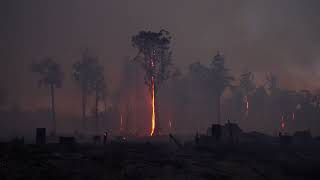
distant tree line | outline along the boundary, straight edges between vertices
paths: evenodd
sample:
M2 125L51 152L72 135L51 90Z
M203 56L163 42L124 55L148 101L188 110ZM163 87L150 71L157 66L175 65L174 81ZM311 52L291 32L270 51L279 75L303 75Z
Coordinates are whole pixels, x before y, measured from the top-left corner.
M217 52L207 65L197 62L190 64L187 74L182 74L178 69L173 66L170 45L172 39L170 33L164 29L158 32L142 31L132 37L132 46L138 50L137 55L133 58L132 62L141 65L142 69L145 73L144 79L145 83L154 99L155 109L155 126L152 133L159 134L161 129L158 109L159 103L158 91L164 82L171 78L175 85L185 88L177 87L172 94L175 94L176 106L181 109L185 109L188 104L192 104L193 100L186 94L187 90L187 83L192 83L194 93L200 93L206 96L209 101L213 102L212 109L215 115L212 119L212 123L222 124L222 112L230 111L226 118L233 119L238 122L253 123L262 120L265 122L270 122L269 126L280 127L280 124L286 126L287 122L300 120L309 121L316 121L320 114L320 95L312 93L308 90L296 91L292 91L281 89L276 76L270 73L266 75L264 84L258 86L255 82L255 77L253 72L247 71L243 72L238 78L231 74L231 70L226 67L224 54ZM99 62L98 57L92 56L87 50L82 53L82 58L74 63L72 67L72 76L81 91L82 113L82 127L84 132L86 128L87 110L87 98L92 95L95 99L95 115L96 123L95 127L97 132L99 127L98 123L99 115L99 102L104 102L106 109L107 84L104 75L104 68ZM54 134L56 130L55 105L55 90L62 86L64 74L59 64L51 58L46 58L38 62L32 64L32 72L39 74L39 78L38 83L40 87L49 87L50 95L53 129ZM231 94L227 97L222 98L227 89ZM2 98L0 92L0 103ZM274 121L279 124L275 126Z
M95 128L98 133L98 125L99 113L98 106L100 101L105 101L106 97L107 88L104 76L104 68L99 62L97 57L94 57L89 54L88 50L84 51L80 60L75 62L72 67L72 74L73 78L78 85L81 90L82 96L82 128L85 132L86 128L87 97L92 94L95 98L95 115L96 123ZM52 134L56 133L55 93L55 88L61 88L63 79L63 74L62 70L60 66L56 61L51 58L46 58L38 62L32 64L31 71L35 73L39 74L39 78L38 83L39 87L49 87L51 99L51 114L53 126Z
M283 131L287 131L290 129L299 129L318 128L312 125L316 125L320 116L320 94L309 90L289 90L280 88L278 78L273 73L266 73L263 85L256 85L254 73L249 71L245 71L237 77L231 74L229 69L222 65L216 66L216 69L212 68L214 63L221 54L217 53L213 58L209 65L205 65L199 62L190 64L188 72L184 75L182 75L172 83L178 91L172 99L178 102L177 108L180 105L180 113L176 113L184 116L184 118L192 117L195 124L201 115L196 115L197 107L190 111L190 107L194 106L199 107L204 107L208 104L215 108L214 113L216 116L211 118L211 123L220 123L221 119L220 111L224 111L224 123L228 120L250 127L258 127L261 129L271 129ZM191 96L190 94L198 94L205 97L216 103L206 103L211 101L204 101L195 96ZM227 91L228 93L224 96L222 104L219 97ZM198 99L203 104L199 105ZM189 90L189 94L186 94ZM181 86L182 88L176 87Z

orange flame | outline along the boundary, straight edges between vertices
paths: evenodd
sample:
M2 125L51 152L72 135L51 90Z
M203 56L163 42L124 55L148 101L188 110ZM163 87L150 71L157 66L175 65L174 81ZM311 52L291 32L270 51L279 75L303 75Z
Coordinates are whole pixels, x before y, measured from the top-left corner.
M292 112L292 120L295 120L295 114L296 113Z
M281 128L284 129L285 127L284 117L282 115L281 120Z
M249 110L249 105L248 96L245 96L245 100L244 98L245 102L245 106L246 106L245 112L246 116L248 116Z
M150 136L153 136L154 135L156 119L155 110L155 78L152 74L151 82L152 88L152 117L151 121L152 121L151 127L151 131ZM151 57L150 62L150 63L152 70L155 70L155 63L154 58L155 54L155 50L154 49Z
M246 104L246 108L248 114L249 108L249 102L247 100Z
M152 76L152 123L150 136L153 136L155 127L155 118L156 120L155 115L155 98L154 83L154 79Z
M281 128L284 129L285 127L285 123L283 121L281 124Z

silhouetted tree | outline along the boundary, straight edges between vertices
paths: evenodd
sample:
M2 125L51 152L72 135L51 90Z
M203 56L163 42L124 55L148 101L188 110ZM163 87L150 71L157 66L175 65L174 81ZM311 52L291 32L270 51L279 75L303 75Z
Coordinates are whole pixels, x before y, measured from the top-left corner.
M233 119L238 120L239 120L238 118L242 116L243 110L243 93L240 87L238 86L231 86L230 89L232 93L231 102L232 100L232 107L233 113L232 115Z
M119 86L120 90L119 92L121 95L119 106L121 115L125 121L125 125L123 129L121 130L129 130L128 122L129 123L130 121L131 129L135 123L131 123L131 121L135 121L138 119L137 114L137 108L139 100L139 93L138 95L141 78L140 64L133 62L135 61L130 61L130 57L125 57L123 64L122 75L120 87ZM131 113L134 112L136 113Z
M97 57L94 57L90 56L88 50L87 50L83 52L81 60L74 63L73 66L73 76L75 80L79 85L81 89L82 97L82 127L85 132L86 126L86 113L87 97L93 92L93 88L95 85L99 86L101 85L97 85L98 80L97 80L100 75L97 71L101 71L98 62Z
M266 85L265 83L266 88L269 92L270 94L275 93L276 93L277 90L279 90L277 77L273 74L272 73L268 73L266 77Z
M201 108L196 108L192 109L192 113L183 121L186 121L189 117L192 121L192 119L201 119L205 117L203 115L202 117L203 111L201 110L208 109L211 104L212 106L212 96L216 96L212 93L212 86L210 80L210 68L199 62L196 62L189 65L189 69L188 78L189 85L184 89L183 88L184 93L188 93L190 97L185 100L189 100L189 108L202 106L204 103L208 104L208 108L203 107ZM201 127L199 127L200 123L198 123L193 126L198 129ZM189 93L188 90L188 89L190 89Z
M90 89L91 87L95 94L95 114L96 124L95 126L97 134L98 132L98 127L99 115L99 111L98 107L99 105L99 101L103 100L105 103L106 93L106 88L107 88L104 77L103 71L103 67L99 64L98 63L92 68L93 72L92 80L90 84Z
M63 74L61 70L60 65L54 61L50 58L47 58L41 61L42 62L32 64L32 72L34 72L40 74L40 79L37 81L40 88L43 84L46 88L47 87L49 86L51 95L51 108L52 114L53 128L53 132L51 133L55 134L56 132L56 127L55 108L55 88L60 88L62 83L62 78Z
M210 69L206 66L200 63L201 62L196 62L189 65L189 70L191 74L191 79L192 77L194 81L195 80L196 83L201 83L197 85L203 84L207 84L208 86L208 83L210 75Z
M250 111L254 113L255 114L254 119L261 119L262 123L265 123L265 121L264 121L268 115L267 113L266 115L266 110L268 95L264 87L265 86L260 86L256 88L256 89L251 96L250 107Z
M214 93L216 97L217 119L219 125L221 121L221 97L226 87L231 86L231 82L235 79L233 77L229 75L229 71L225 66L225 64L224 57L218 52L214 57L211 63L210 68L210 77L209 75L210 83L213 88L213 93Z
M240 75L240 89L241 87L244 102L245 110L246 117L248 117L249 113L249 102L250 97L253 93L255 90L254 76L252 72L247 71Z
M314 98L312 94L309 90L301 90L299 93L299 112L302 117L303 115L303 120L308 120L312 119L315 111L316 107L314 103Z
M217 123L220 123L221 119L221 97L226 87L231 86L231 82L232 82L234 78L233 77L229 75L229 71L225 66L225 64L224 57L218 52L214 57L209 67L205 66L198 62L194 63L189 66L190 71L193 75L200 83L201 84L205 84L206 86L204 87L210 88L211 91L216 99L216 103Z
M136 35L132 37L132 41L133 47L138 48L138 55L133 59L141 64L146 73L145 76L145 83L148 87L151 95L154 89L155 109L155 118L156 116L155 123L155 127L154 132L151 133L159 134L159 115L158 108L159 104L158 99L158 91L162 83L170 77L171 73L170 69L171 63L171 56L170 45L171 37L168 31L164 30L159 31L161 32L141 31Z
M320 112L320 94L319 93L315 93L317 94L314 94L312 100L314 105L318 112L319 110Z
M252 72L248 72L248 71L240 75L240 86L246 96L247 95L252 94L255 90L256 87L254 81L254 74Z

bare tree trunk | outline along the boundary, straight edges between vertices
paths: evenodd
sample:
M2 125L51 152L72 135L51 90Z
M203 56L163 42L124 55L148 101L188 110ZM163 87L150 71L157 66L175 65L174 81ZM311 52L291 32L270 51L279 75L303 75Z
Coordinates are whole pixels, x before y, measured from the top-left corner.
M55 100L54 95L54 85L52 84L50 85L51 99L51 103L52 119L53 127L52 134L55 135L56 133L56 126L55 111L55 105L54 98Z
M82 127L84 133L86 130L86 91L85 87L82 87Z
M161 131L160 133L160 129L159 114L159 109L158 92L155 90L154 98L155 102L155 127L154 134L156 135L160 135Z
M106 98L104 96L103 100L104 106L104 112L106 116L107 110Z
M220 124L221 120L221 98L219 94L217 97L217 123Z
M125 131L128 135L129 133L129 124L130 126L129 122L129 118L131 115L131 109L130 104L127 104L126 111L126 119L125 117L126 121L125 126Z
M96 88L96 90L95 94L96 92L95 97L95 115L96 121L95 126L96 132L98 135L98 103L99 99L98 95L98 91Z
M107 127L108 123L107 108L106 98L104 94L103 98L104 110L103 120L104 122L104 132L106 130L108 126Z

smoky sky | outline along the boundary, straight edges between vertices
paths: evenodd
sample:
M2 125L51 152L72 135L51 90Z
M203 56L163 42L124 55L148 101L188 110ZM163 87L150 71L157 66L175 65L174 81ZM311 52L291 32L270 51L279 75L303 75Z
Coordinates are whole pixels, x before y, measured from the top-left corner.
M142 30L158 31L164 29L170 31L173 38L172 47L174 64L185 72L188 65L193 62L198 61L207 64L217 51L222 52L232 73L236 75L246 70L256 73L257 83L263 83L263 78L266 72L273 72L279 77L281 86L290 89L316 89L320 88L319 60L320 56L320 2L316 0L303 1L299 0L247 0L239 1L203 0L199 1L189 0L180 1L166 0L157 1L149 0L134 1L130 0L58 0L54 1L40 0L17 1L5 0L0 2L1 23L0 28L0 60L1 86L8 90L11 102L35 106L42 103L48 92L42 89L38 89L36 82L37 76L30 73L29 64L45 57L51 57L63 65L65 80L63 90L58 90L58 103L62 98L69 100L77 98L80 92L71 80L71 64L81 58L81 52L88 47L91 53L97 55L105 68L108 81L112 88L117 87L121 80L121 65L124 57L133 57L137 52L131 45L131 36ZM59 107L65 109L72 108L68 103L64 103Z

